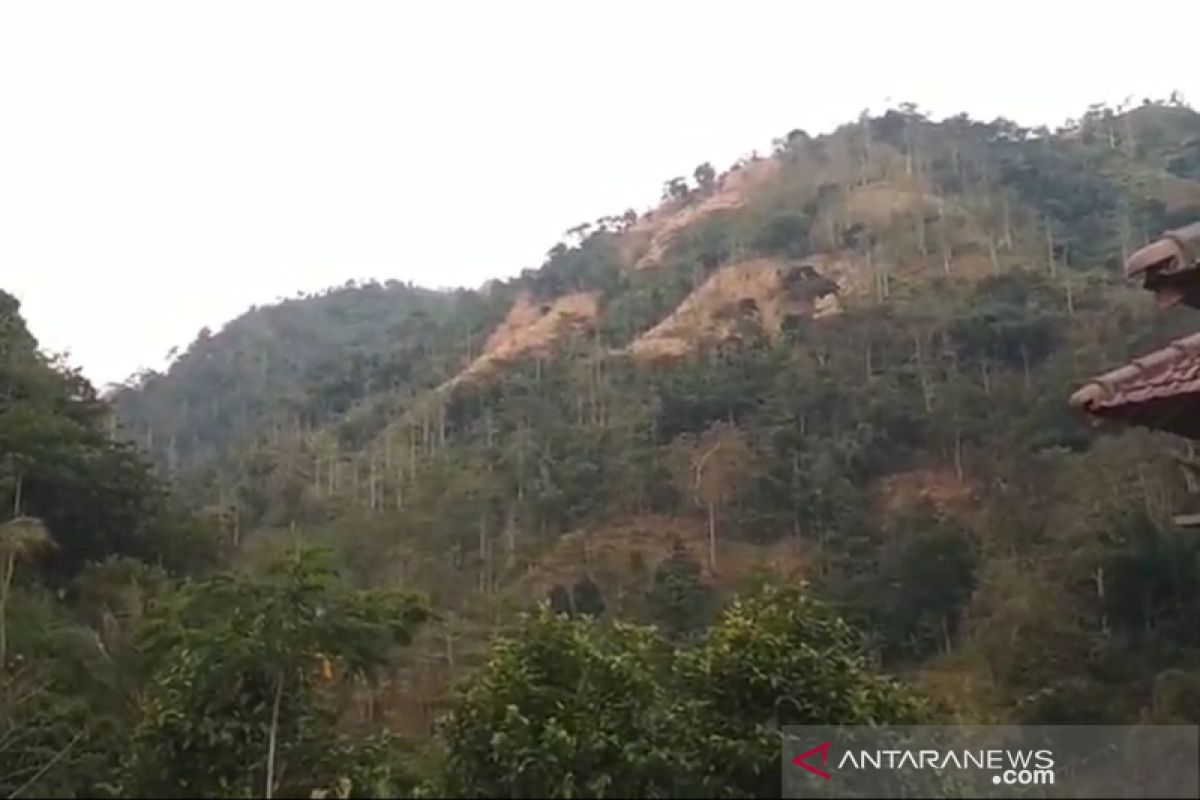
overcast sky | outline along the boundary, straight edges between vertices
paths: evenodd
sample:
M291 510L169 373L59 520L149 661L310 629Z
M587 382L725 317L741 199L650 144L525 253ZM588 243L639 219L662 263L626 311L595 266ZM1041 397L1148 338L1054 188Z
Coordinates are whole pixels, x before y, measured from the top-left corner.
M710 159L719 169L796 126L817 133L891 101L912 100L939 117L964 110L987 119L1002 114L1025 124L1057 124L1095 102L1180 92L1200 102L1200 61L1187 31L1200 31L1200 2L1075 3L1050 0L995 2L629 2L583 0L452 2L221 2L3 0L0 4L0 287L16 294L46 349L65 351L97 382L119 380L141 367L162 367L167 350L190 342L202 325L216 328L250 306L357 278L398 278L430 286L473 285L535 266L563 231L578 222L654 202L663 180Z

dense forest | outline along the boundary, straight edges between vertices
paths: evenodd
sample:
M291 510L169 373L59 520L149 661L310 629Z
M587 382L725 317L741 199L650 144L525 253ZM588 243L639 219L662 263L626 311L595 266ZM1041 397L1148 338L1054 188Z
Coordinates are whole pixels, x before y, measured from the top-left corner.
M0 772L2 796L779 796L780 724L918 722L1200 722L1200 546L1172 517L1195 509L1197 464L1189 442L1139 430L1093 428L1066 400L1089 377L1200 325L1186 310L1159 311L1120 275L1124 256L1163 231L1200 218L1200 115L1173 98L1119 109L1096 105L1055 131L958 116L936 122L908 104L814 137L795 129L721 173L708 163L665 182L659 207L600 218L568 230L537 269L474 290L432 291L400 283L361 282L251 310L217 332L206 330L161 373L144 372L102 396L73 368L40 352L13 298L0 292Z

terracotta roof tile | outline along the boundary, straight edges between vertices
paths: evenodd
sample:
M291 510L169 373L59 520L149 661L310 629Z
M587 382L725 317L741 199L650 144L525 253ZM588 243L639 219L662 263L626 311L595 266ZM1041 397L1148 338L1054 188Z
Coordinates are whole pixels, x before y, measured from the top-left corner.
M1199 333L1173 342L1168 346L1094 379L1070 397L1070 404L1099 417L1107 417L1200 439L1200 337ZM1200 222L1165 233L1163 237L1132 254L1125 265L1126 277L1142 279L1144 288L1153 291L1161 304L1168 305L1180 302L1200 309Z
M1130 278L1138 277L1155 267L1168 270L1176 270L1195 265L1200 259L1200 221L1176 230L1166 232L1163 237L1139 249L1128 258L1125 267L1126 276Z
M1133 406L1195 394L1200 400L1200 333L1177 340L1168 346L1094 379L1071 397L1070 403L1091 413L1101 415Z

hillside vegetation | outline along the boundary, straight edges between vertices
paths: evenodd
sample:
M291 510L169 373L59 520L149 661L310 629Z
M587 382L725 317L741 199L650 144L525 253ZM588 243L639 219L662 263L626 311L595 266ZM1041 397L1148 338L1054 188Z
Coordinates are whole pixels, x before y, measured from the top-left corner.
M70 740L63 704L131 737L128 750L97 728L36 785L179 795L281 791L451 792L473 795L756 795L778 793L778 723L943 720L1077 723L1200 720L1200 549L1170 518L1194 502L1190 445L1142 431L1095 431L1065 401L1089 377L1200 324L1185 312L1160 312L1119 274L1123 256L1164 230L1200 218L1200 114L1171 101L1131 109L1097 107L1055 132L957 117L935 122L907 105L818 136L792 130L768 154L666 181L658 208L605 217L569 230L539 268L474 291L435 292L393 282L352 285L250 311L215 333L206 331L161 374L144 372L111 396L116 422L77 377L39 358L18 326L21 363L66 387L35 402L78 419L90 442L144 483L133 522L78 535L57 510L130 505L115 494L135 484L107 468L62 478L82 493L59 502L38 473L57 461L19 442L0 481L0 498L23 492L18 511L42 519L60 550L17 571L15 599L102 648L111 686L72 690L54 677L44 750L21 754L30 771L0 780L0 791L20 785ZM49 672L79 662L27 630L18 648ZM0 430L30 430L19 401L0 406ZM149 470L107 433L133 441L153 465Z

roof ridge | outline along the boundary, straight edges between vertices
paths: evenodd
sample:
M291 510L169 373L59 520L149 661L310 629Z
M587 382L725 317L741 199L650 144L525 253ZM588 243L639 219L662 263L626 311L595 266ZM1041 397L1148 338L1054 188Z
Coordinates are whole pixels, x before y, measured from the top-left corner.
M1110 397L1117 391L1119 385L1140 377L1163 370L1183 358L1200 356L1200 331L1193 334L1174 340L1165 346L1133 360L1129 363L1093 378L1070 397L1069 402L1072 406L1085 408Z

